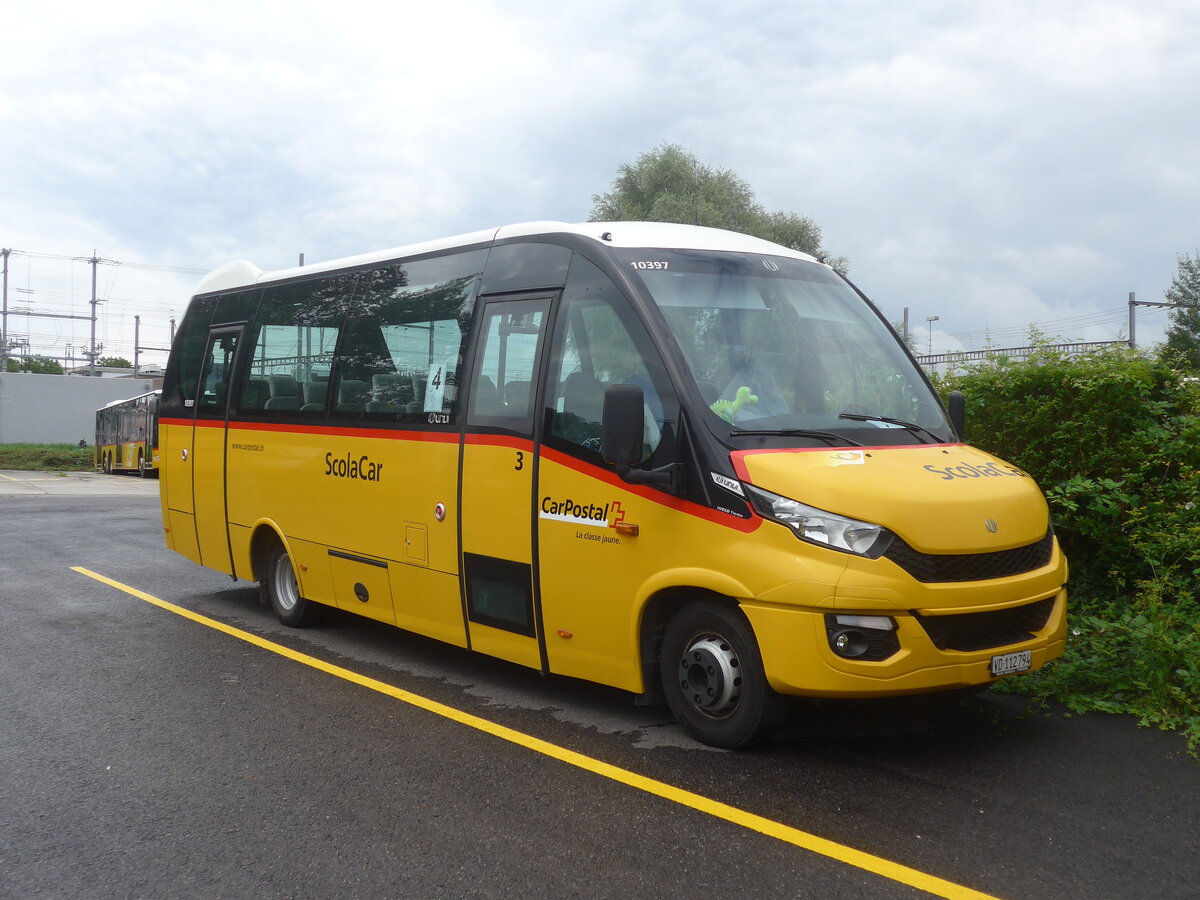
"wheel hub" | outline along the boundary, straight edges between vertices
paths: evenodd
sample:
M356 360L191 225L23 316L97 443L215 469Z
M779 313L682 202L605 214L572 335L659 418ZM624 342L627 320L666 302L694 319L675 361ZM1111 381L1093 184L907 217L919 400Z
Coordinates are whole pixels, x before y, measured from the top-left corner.
M739 661L730 644L716 636L707 636L694 641L686 650L681 661L681 687L688 699L698 708L710 714L718 714L730 711L736 704L741 692L741 681Z
M274 577L274 586L279 606L285 611L290 611L296 606L299 600L299 591L291 565L289 557L285 554L281 554L276 558Z

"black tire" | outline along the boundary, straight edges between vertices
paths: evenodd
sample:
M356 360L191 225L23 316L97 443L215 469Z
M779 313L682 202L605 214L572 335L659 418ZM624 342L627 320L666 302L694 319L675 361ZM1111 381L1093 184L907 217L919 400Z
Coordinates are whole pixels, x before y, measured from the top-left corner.
M301 597L291 560L282 542L276 541L272 547L260 586L267 600L282 624L291 627L303 627L314 622L317 604Z
M693 602L679 611L670 621L664 634L660 662L663 689L669 706L676 719L691 736L704 744L725 749L743 749L765 736L781 720L786 701L767 682L756 639L748 621L738 608L708 599Z

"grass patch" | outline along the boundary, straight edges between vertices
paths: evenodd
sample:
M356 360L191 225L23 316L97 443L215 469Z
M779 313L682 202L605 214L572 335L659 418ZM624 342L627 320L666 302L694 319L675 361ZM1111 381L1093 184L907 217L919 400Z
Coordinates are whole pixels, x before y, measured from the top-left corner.
M69 444L48 444L15 443L11 444L0 444L0 469L34 471L94 471L94 458L93 449L90 445L84 448Z

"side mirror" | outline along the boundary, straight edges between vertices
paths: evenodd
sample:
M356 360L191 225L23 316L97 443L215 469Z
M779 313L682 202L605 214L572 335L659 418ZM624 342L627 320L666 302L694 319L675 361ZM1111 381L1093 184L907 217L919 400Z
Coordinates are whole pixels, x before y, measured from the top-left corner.
M949 397L949 406L948 410L950 421L959 440L963 440L965 436L965 420L966 416L965 395L959 391L952 391Z
M605 390L601 432L601 450L604 460L614 466L617 475L626 483L658 486L673 494L682 495L684 468L680 462L673 462L652 470L634 469L633 466L641 460L644 451L645 429L645 410L643 390L638 384L613 384Z
M623 476L642 457L644 436L643 404L644 400L642 387L630 384L614 384L607 388L604 395L602 422L602 454L606 462L615 466L619 475Z

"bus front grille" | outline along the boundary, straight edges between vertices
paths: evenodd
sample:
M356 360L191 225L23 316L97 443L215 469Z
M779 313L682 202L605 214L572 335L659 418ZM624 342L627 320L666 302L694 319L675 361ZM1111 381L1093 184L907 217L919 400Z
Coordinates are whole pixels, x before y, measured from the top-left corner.
M987 553L948 555L925 554L914 549L897 536L883 556L901 567L919 582L927 583L962 582L984 580L1018 575L1047 565L1050 561L1053 549L1053 533L1049 530L1045 537L1036 543L1014 549Z
M937 648L942 650L975 651L1019 643L1030 639L1045 626L1053 609L1055 598L1049 597L1033 603L1007 609L974 613L963 613L944 615L921 615L913 610L913 616L922 626Z

